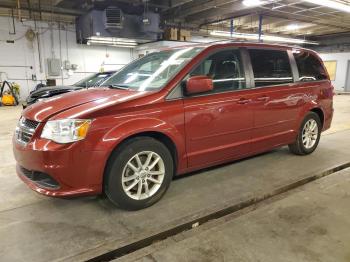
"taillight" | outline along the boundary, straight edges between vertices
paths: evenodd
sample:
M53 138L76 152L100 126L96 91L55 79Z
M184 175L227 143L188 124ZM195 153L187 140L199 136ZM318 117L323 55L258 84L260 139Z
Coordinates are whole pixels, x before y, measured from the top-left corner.
M322 95L326 98L333 98L334 94L335 96L334 87L332 85L328 88L326 88L322 90Z

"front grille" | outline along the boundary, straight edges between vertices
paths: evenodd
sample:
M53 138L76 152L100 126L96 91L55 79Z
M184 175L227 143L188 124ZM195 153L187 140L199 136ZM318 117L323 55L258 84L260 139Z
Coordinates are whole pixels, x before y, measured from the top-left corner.
M39 122L21 117L16 128L15 134L17 142L18 142L23 145L27 145L30 141L35 131L39 124Z
M20 167L22 174L30 180L36 184L40 187L50 189L52 189L56 190L60 188L59 183L50 176L47 174L40 172L36 171L32 171L27 169L23 167Z
M24 120L24 126L29 127L27 128L33 129L35 130L39 124L39 122L33 120L25 119Z

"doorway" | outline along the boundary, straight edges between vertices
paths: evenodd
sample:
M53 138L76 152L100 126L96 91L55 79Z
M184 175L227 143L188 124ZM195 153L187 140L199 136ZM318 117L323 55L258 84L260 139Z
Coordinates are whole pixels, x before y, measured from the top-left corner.
M350 60L348 60L346 75L346 78L344 90L346 92L350 92Z

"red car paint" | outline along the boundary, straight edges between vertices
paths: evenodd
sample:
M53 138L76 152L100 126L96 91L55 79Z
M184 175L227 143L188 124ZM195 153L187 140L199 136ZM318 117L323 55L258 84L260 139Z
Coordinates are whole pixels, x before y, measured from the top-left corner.
M196 64L213 51L228 47L249 47L267 49L292 50L292 47L272 45L243 43L210 44L179 72L162 90L155 92L143 92L103 88L84 90L59 96L48 102L43 101L27 108L22 114L26 119L38 121L40 124L29 143L25 146L19 145L14 137L13 147L19 177L34 190L40 193L52 196L71 196L102 193L103 189L103 179L105 167L111 152L123 141L131 136L147 132L161 133L172 141L176 148L177 175L252 155L291 143L296 139L298 129L306 113L312 110L319 110L323 115L323 130L330 128L333 112L332 104L333 88L329 80L310 82L297 82L285 85L240 90L204 96L167 100L167 96ZM86 139L70 144L59 144L40 137L45 121L64 118L79 118L94 119ZM41 187L24 176L19 166L49 174L59 183L60 189L54 190Z

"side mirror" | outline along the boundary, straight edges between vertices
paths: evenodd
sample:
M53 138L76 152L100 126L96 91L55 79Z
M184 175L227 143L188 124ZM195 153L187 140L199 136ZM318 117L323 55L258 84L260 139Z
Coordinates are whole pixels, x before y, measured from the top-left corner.
M212 79L207 76L203 75L199 76L194 76L189 78L186 83L186 90L187 94L193 94L207 92L213 90L213 84Z

